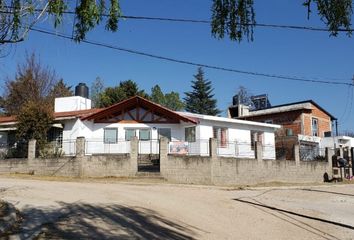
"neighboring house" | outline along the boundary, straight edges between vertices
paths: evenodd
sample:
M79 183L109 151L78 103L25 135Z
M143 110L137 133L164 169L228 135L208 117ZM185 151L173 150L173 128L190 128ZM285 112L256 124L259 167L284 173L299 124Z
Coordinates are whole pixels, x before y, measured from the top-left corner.
M173 111L138 96L125 100L105 109L91 109L91 101L85 97L75 96L74 97L56 98L55 103L55 121L49 135L49 139L59 142L66 154L71 154L75 149L75 138L84 136L86 140L86 154L105 153L130 153L129 141L134 137L139 138L139 154L159 154L159 143L158 139L162 136L169 139L169 153L174 154L186 154L209 155L209 138L218 138L218 155L254 158L255 141L261 141L264 146L263 157L270 159L275 159L275 140L274 133L280 126L272 124L254 122L243 120L225 118ZM15 130L15 117L0 117L0 141L8 143L11 132ZM257 134L257 139L253 138L254 134Z
M337 149L343 149L341 150L344 152L337 154L349 160L350 158L351 157L352 157L350 152L353 147L354 149L354 139L353 137L345 136L335 136L331 137L327 137L323 138L322 139L320 144L321 148L326 148Z
M313 152L313 149L318 149L315 151L319 151L321 139L326 136L331 136L333 131L332 126L336 118L312 100L307 100L305 101L297 102L274 106L270 106L264 105L264 108L251 110L248 106L231 106L229 109L229 116L232 118L242 119L252 121L276 124L278 124L283 127L276 132L276 144L279 149L284 148L283 154L286 159L291 159L292 157L291 149L295 143L300 145L300 150L305 154L300 154L300 157L307 158L317 154ZM306 154L307 150L312 153Z

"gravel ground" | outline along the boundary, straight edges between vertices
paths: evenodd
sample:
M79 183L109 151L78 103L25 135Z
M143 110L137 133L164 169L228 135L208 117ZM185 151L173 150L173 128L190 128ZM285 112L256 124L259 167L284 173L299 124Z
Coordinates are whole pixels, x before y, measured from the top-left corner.
M176 185L156 182L152 183L125 182L119 181L91 181L69 182L0 177L0 195L1 199L12 203L21 211L23 218L21 234L14 237L25 238L37 236L37 239L273 239L354 239L354 185L297 186L253 188L238 190L208 186Z

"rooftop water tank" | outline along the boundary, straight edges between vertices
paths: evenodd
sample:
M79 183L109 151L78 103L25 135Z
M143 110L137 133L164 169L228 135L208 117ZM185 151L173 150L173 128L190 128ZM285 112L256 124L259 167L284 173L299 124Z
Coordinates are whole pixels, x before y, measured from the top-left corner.
M88 99L89 97L89 89L86 85L85 83L79 83L75 88L75 96L80 96Z

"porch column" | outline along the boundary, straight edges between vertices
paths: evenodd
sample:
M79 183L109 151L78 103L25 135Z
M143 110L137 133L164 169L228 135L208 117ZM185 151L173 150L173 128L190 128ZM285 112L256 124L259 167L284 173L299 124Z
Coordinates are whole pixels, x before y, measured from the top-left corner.
M160 149L159 153L160 155L160 171L161 175L167 178L168 171L167 173L168 166L168 138L164 137L162 137L161 136L159 145Z
M262 162L263 158L263 150L262 143L257 141L255 143L255 159L256 157L257 161Z
M136 136L132 138L130 142L131 146L130 147L130 174L131 176L135 176L138 171L138 158L139 142L138 138Z
M29 161L35 159L36 155L36 141L35 139L31 139L30 141L29 139L28 146L28 157L27 157Z
M294 147L294 156L296 164L296 165L300 165L300 148L298 144L295 144Z

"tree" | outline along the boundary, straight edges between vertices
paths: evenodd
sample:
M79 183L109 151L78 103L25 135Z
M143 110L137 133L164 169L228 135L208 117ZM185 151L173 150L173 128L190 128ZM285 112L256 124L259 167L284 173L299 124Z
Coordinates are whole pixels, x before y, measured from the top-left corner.
M143 91L145 90L139 90L137 83L131 80L126 80L128 81L123 81L119 83L119 86L106 88L100 95L99 93L99 103L100 103L99 107L107 107L124 100L137 95L145 98L149 98L149 96Z
M185 107L183 102L182 102L180 98L179 93L172 91L169 93L165 94L165 103L164 105L168 108L175 111L180 111Z
M58 84L58 79L54 71L47 67L43 67L40 61L36 59L35 53L27 56L25 63L21 65L18 65L17 72L14 80L7 79L5 83L5 89L3 97L2 95L1 107L7 115L17 115L20 111L23 105L28 102L40 102L51 97L49 96L62 87L63 82Z
M79 42L85 39L87 33L96 27L106 18L106 30L114 32L118 30L118 23L121 16L120 0L112 0L108 1L100 0L77 0L77 5L70 4L71 1L59 0L5 0L0 2L0 44L13 43L19 42L24 40L28 34L29 30L44 19L54 19L53 24L54 28L59 27L64 21L63 15L68 13L74 15L74 40ZM223 38L227 34L231 40L242 41L245 35L248 40L253 40L253 29L256 23L255 19L254 0L213 0L211 22L211 31L213 36L217 38ZM306 8L309 16L315 4L319 16L326 25L333 36L337 35L340 28L347 30L349 36L351 33L352 0L303 0L303 4Z
M216 106L217 101L218 100L214 99L213 89L211 85L211 81L204 79L204 73L202 68L198 68L198 71L196 75L194 75L195 80L192 80L192 85L193 91L185 93L186 97L184 98L185 102L185 106L186 111L194 113L210 115L217 115L221 113L221 112Z
M60 79L53 87L50 92L48 98L49 96L50 102L54 103L54 99L60 97L66 97L73 96L73 91L71 90L72 86L67 86L66 83L64 83L63 79Z
M151 101L155 102L156 103L164 106L165 104L165 96L161 89L159 85L155 85L151 90L151 95L150 97Z
M101 105L100 100L100 94L103 92L104 88L104 84L103 80L99 77L96 77L95 81L92 83L91 87L91 91L90 93L93 107L99 107Z
M248 106L253 106L252 98L251 100L252 95L244 86L240 86L237 91L238 100L240 104Z
M253 30L256 23L255 17L254 2L253 0L213 0L211 30L212 28L212 35L217 38L223 38L227 34L231 40L241 41L245 37L249 40L253 41ZM303 4L307 9L308 19L313 7L312 5L316 5L318 14L323 22L326 24L332 36L337 36L340 27L347 31L349 37L351 34L351 17L353 13L352 8L352 0L303 0Z
M37 102L31 101L27 101L21 108L19 113L16 117L17 121L17 129L16 138L19 140L23 140L27 141L31 139L36 139L40 149L46 142L47 133L51 127L53 120L53 116L51 108L46 101Z
M164 94L161 89L159 85L155 85L151 90L151 95L150 97L151 101L152 101L168 108L172 110L177 111L182 110L184 107L184 105L180 98L179 94L176 92L170 91L172 92Z
M49 18L53 19L54 28L59 27L63 21L63 16L73 5L69 6L71 1L61 0L6 0L4 1L0 1L0 43L14 43L22 41L25 39L30 29L36 24L44 19ZM103 15L107 16L106 23L106 29L109 31L117 31L118 27L118 21L121 14L120 9L119 0L110 0L108 4L107 2L102 0L98 1L94 0L78 0L76 5L74 14L75 18L74 33L74 40L79 41L85 39L87 33L101 23L103 19Z

